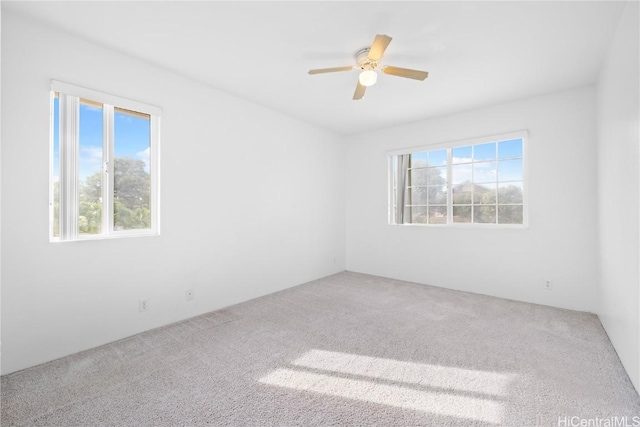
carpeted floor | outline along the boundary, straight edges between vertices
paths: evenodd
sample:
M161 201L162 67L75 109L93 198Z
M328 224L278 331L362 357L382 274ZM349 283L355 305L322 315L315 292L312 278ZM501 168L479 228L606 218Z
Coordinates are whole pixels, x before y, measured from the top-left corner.
M640 400L596 316L587 314L346 272L251 301L2 377L2 425L92 426L174 426L223 425L244 426L337 425L444 426L554 426L591 419L620 419L630 424L640 413Z

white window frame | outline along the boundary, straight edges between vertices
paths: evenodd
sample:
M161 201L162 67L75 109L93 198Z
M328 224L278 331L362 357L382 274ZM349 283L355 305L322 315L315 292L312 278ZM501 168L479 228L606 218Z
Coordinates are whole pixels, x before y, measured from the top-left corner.
M528 130L522 130L513 132L436 144L420 146L396 150L386 151L388 166L388 224L395 226L437 227L439 228L450 227L473 228L529 228L528 201L529 188L528 169ZM522 178L523 194L523 224L476 223L456 223L452 221L453 216L452 171L452 149L454 148L508 140L512 139L522 139L522 146L523 174ZM447 224L395 223L394 196L394 168L393 161L395 156L443 149L447 149L447 166L446 182L447 194Z
M160 234L160 125L162 108L51 79L50 172L49 198L50 210L49 233L51 242L64 242L129 237L152 236ZM149 151L150 197L149 204L151 226L146 229L114 230L114 176L113 169L114 149L113 120L115 107L150 115L150 147ZM102 225L100 234L80 234L78 228L78 198L79 176L78 169L79 147L79 109L80 99L86 99L103 104L103 124ZM60 177L59 192L60 202L59 225L59 236L54 238L54 157L53 153L54 141L54 96L59 93L59 169Z

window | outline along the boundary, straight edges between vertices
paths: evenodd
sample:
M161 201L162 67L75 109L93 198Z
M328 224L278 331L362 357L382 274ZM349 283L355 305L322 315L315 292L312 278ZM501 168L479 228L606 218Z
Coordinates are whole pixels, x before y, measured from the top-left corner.
M161 110L155 107L52 80L52 100L50 206L50 230L52 241L67 241L98 238L148 235L159 234L159 130Z
M526 224L525 188L524 170L526 131L511 134L465 142L446 144L407 151L391 153L389 157L390 191L389 215L391 224L425 224L436 225L459 224L489 224L509 226Z

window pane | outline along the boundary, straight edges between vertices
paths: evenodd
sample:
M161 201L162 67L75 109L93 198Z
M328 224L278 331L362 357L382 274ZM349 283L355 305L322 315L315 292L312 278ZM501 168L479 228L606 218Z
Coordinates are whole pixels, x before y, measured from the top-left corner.
M408 182L410 186L419 186L428 184L428 177L429 169L425 168L420 169L413 169L408 172L409 176L409 180Z
M523 206L498 206L498 220L500 224L523 224Z
M150 204L150 184L149 165L150 143L150 116L122 109L116 107L114 119L114 230L143 229L151 227Z
M429 200L429 204L447 204L447 194L445 186L432 186L428 188Z
M416 153L412 153L410 159L411 157L411 166L412 168L425 167L427 166L427 153L425 152L420 152Z
M509 182L511 183L501 184L499 186L498 203L501 204L523 203L523 197L522 182Z
M467 164L465 165L458 165L452 166L452 184L454 185L471 182L472 176L472 164Z
M507 160L499 161L499 181L522 181L522 159L515 160Z
M59 122L60 118L59 111L59 96L56 94L54 98L53 111L53 171L52 169L53 177L53 225L53 237L59 237L59 231L60 219L59 215L60 211L60 198L59 194L60 182L60 163L59 140Z
M428 196L428 187L417 187L411 189L411 199L406 201L406 204L415 205L426 205Z
M444 167L433 167L428 169L429 185L446 185L446 176L447 170L446 166Z
M496 206L474 206L474 223L496 223Z
M447 206L441 206L435 207L431 206L429 209L429 224L447 224Z
M512 140L502 141L498 143L498 155L500 159L515 157L523 157L522 144L522 139L514 139Z
M496 156L496 143L488 143L484 144L475 145L473 149L474 161L495 160Z
M412 207L411 210L411 222L414 223L419 223L424 224L428 223L427 208L428 207Z
M79 207L78 230L80 234L100 234L102 230L102 186L103 150L103 108L101 104L81 99L79 110L79 158L78 162L79 184Z
M397 200L395 197L395 190L397 187L397 156L393 156L391 159L391 176L392 186L394 190L394 199L392 200Z
M471 206L453 206L453 223L471 223Z
M473 180L475 183L496 182L497 178L497 166L496 162L481 162L479 163L474 163L473 166L474 175L473 176Z
M397 189L394 188L392 192L392 202L394 205L393 212L395 212L395 206L397 199Z
M428 152L428 162L430 166L438 166L445 165L446 167L447 161L447 151L448 150L444 149L443 150L439 150L431 151Z
M473 196L474 204L496 204L496 184L484 184L480 185L475 183L474 188L474 192Z
M472 204L472 184L464 184L453 187L452 191L453 197L453 204Z
M455 164L460 163L471 162L472 158L472 146L466 146L460 147L453 148L452 153L452 163Z

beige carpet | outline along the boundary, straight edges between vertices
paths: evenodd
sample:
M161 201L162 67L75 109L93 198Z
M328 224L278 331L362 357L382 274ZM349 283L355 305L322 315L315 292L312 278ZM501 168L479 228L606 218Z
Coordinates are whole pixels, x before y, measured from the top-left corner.
M2 377L2 425L93 426L174 426L223 425L246 426L332 425L475 426L557 426L559 420L618 419L631 423L640 413L640 401L596 316L353 273L345 272L297 287Z

